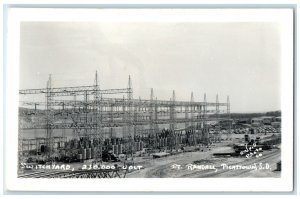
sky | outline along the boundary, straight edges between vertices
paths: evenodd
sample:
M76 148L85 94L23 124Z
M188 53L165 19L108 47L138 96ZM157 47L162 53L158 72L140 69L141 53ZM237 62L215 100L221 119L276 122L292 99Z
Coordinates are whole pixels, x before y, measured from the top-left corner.
M128 78L131 74L134 98L150 99L150 89L154 88L154 94L158 99L169 100L174 89L176 94L176 100L189 101L193 91L195 101L203 101L203 96L205 92L209 101L214 102L217 94L220 102L225 102L228 95L230 96L231 112L262 112L280 110L280 49L280 27L277 23L264 22L214 23L135 22L111 23L95 22L22 22L20 31L20 89L45 88L49 74L52 74L53 87L59 87L93 85L95 73L97 69L100 80L100 87L103 89L127 87Z

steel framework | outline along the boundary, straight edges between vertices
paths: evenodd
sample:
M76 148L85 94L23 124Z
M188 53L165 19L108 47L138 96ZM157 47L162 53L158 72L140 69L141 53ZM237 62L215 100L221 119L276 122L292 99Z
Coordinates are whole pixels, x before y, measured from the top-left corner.
M103 141L104 137L104 129L108 127L111 138L114 134L114 128L122 128L122 136L125 137L133 138L139 135L149 134L153 135L159 130L159 126L163 124L168 124L172 133L178 130L177 125L180 123L184 124L185 130L189 129L194 131L202 129L201 134L203 139L208 137L206 130L207 125L207 121L216 121L221 120L218 114L227 113L230 117L230 102L227 96L227 103L220 103L217 94L215 102L207 102L205 93L203 102L195 102L193 92L189 101L176 101L174 89L170 100L159 100L154 95L153 87L151 88L150 95L150 99L134 99L131 78L129 75L127 88L115 89L100 89L98 74L96 71L94 83L92 86L62 87L56 88L52 87L52 78L50 74L46 88L19 90L19 95L45 95L45 102L27 101L20 100L20 107L29 107L29 109L20 109L19 118L19 139L23 139L22 132L27 129L46 129L46 145L50 148L49 155L53 146L53 129L73 129L74 135L87 137ZM23 148L22 141L19 141L19 151L22 153Z

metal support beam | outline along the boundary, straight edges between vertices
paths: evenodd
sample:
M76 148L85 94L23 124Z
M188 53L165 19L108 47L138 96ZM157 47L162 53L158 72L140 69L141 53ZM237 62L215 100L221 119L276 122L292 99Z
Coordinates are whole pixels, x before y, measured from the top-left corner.
M195 123L203 128L203 138L208 138L206 121L211 120L218 121L213 115L220 112L220 107L227 107L227 113L230 112L229 96L226 103L212 102L206 102L206 94L203 102L194 102L194 97L192 92L191 99L186 101L176 101L174 90L170 100L158 100L154 95L153 89L151 89L150 99L144 100L140 99L133 99L133 93L131 77L129 76L127 89L118 89L100 90L99 77L96 70L96 73L93 86L67 87L53 88L51 75L50 75L45 89L37 89L19 90L20 95L27 95L44 94L46 101L42 102L29 101L29 102L20 101L20 106L29 107L29 109L24 109L20 111L19 116L20 121L19 139L22 138L22 130L27 129L46 129L46 143L50 152L53 147L53 129L62 129L62 133L67 129L73 130L74 136L84 135L97 139L101 144L104 140L104 128L110 129L110 137L112 137L114 128L122 127L123 131L123 137L131 137L132 141L138 132L145 132L153 134L159 132L159 125L164 125L169 124L172 132L177 131L176 124L185 124L186 128L190 127L195 128ZM102 98L106 94L127 94L127 97L118 97ZM33 122L23 122L30 116ZM22 154L22 141L19 144L19 150ZM208 111L207 107L216 108ZM150 125L148 130L143 128ZM196 118L194 114L199 114Z

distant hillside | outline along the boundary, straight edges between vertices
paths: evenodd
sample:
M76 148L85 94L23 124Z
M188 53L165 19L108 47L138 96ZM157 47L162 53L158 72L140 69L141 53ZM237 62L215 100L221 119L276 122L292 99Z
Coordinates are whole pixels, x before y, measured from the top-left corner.
M270 112L254 113L230 113L230 117L233 119L245 118L251 118L265 116L270 116L277 117L281 116L281 111L274 111ZM19 114L22 115L27 115L33 112L35 112L34 109L30 109L21 107L19 107ZM37 109L36 112L41 114L44 113L44 115L46 111L44 110ZM224 118L228 117L228 114L221 114L218 116ZM211 117L214 117L214 115L211 115Z
M255 113L231 113L230 116L232 119L246 118L245 119L257 117L266 116L270 116L277 117L281 116L281 111L273 111L271 112ZM223 114L221 115L219 116L221 117L228 117L228 114Z

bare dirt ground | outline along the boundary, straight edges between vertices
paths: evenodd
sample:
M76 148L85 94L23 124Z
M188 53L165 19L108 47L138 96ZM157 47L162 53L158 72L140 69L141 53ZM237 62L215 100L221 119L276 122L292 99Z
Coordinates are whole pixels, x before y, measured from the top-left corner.
M224 142L222 143L217 143L211 150L204 152L199 152L201 151L183 153L163 158L147 160L143 162L136 162L136 165L141 165L145 168L138 171L134 171L126 175L126 178L197 178L220 177L260 177L280 177L280 171L276 171L276 163L280 161L281 155L280 148L264 151L262 157L253 157L249 158L243 157L227 157L221 156L217 157L213 156L213 153L228 152L232 152L232 147ZM197 169L191 170L186 166L190 164L199 165L214 165L215 169ZM228 166L232 165L245 166L252 166L251 168L243 169L229 169L221 164L225 164ZM173 167L174 164L181 165L181 169L177 169Z
M209 148L203 148L205 151L189 152L181 153L162 158L154 159L150 156L146 157L134 157L134 165L144 167L140 170L132 170L126 173L126 178L210 178L214 177L221 178L234 178L273 177L280 177L281 173L280 171L276 171L276 165L281 159L281 154L280 145L272 150L263 151L261 157L254 157L248 158L240 156L234 157L214 156L213 153L220 153L233 152L232 143L243 143L244 135L240 134L232 136L232 141L225 140L220 143L215 143ZM23 174L33 173L37 172L37 176L50 173L60 172L64 170L53 170L36 169L32 170L25 170ZM84 162L86 163L71 163L70 165L76 170L80 170L83 164L88 165L92 163ZM188 167L189 164L200 166L206 166L210 167L214 166L214 168L196 168L193 170ZM268 137L271 135L258 134L250 135L251 139L259 136L263 139ZM117 163L101 163L105 165L112 165L117 164L121 166L125 163L119 162ZM250 168L238 169L240 168L233 169L229 166L236 166L240 167L251 166ZM174 165L181 166L180 169L174 167ZM228 167L223 166L225 163Z

